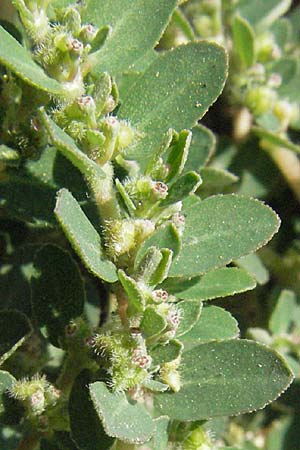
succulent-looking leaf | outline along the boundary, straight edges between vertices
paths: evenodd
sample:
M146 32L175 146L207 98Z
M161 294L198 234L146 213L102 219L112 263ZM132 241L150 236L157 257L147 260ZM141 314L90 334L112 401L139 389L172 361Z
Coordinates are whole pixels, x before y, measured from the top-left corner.
M10 388L15 381L15 378L8 372L0 370L0 413L2 413L3 412L2 399L3 394Z
M0 313L0 365L2 365L25 341L27 337L31 334L32 330L31 324L26 316L22 313L18 311L12 310L1 310Z
M154 428L154 424L150 415L142 404L137 403L133 405L128 402L124 393L110 392L103 382L96 382L89 385L91 398L95 408L103 425L105 431L109 436L114 437L126 442L140 444L149 440L153 434Z
M202 117L221 92L223 88L227 73L227 60L224 49L215 44L203 41L180 46L159 56L149 67L143 75L137 79L128 96L124 101L119 111L119 117L128 119L141 132L145 135L128 154L129 158L137 159L143 169L153 152L159 146L161 137L169 128L178 129L188 129L195 125L198 119Z
M164 450L167 448L168 444L168 431L169 417L165 416L161 416L156 419L154 419L155 429L153 436L149 444L150 444L152 450Z
M179 325L176 332L176 336L177 338L184 335L190 331L197 322L199 320L202 308L202 303L198 300L190 300L188 301L182 301L177 304L178 308L180 312L180 320Z
M182 351L183 347L183 346L180 341L176 340L170 340L169 342L163 345L159 344L150 351L150 355L152 358L152 362L153 366L154 366L170 362L177 359L180 355Z
M296 313L297 303L295 292L287 290L283 290L280 294L275 307L271 315L269 322L269 328L271 332L275 334L284 333L288 333L291 323L294 319Z
M250 2L247 0L238 0L236 7L241 16L247 19L253 26L258 27L262 29L266 29L281 16L286 13L289 9L291 5L292 1L290 0L253 0Z
M151 247L156 247L160 249L163 248L167 248L173 251L174 258L178 255L180 251L181 245L180 237L176 228L173 224L169 223L156 229L149 238L147 238L139 249L137 253L134 265L136 270L147 251Z
M233 38L233 42L234 48L237 52L240 60L246 68L251 67L255 61L254 32L248 21L238 15L234 17L232 25Z
M226 340L238 337L239 333L238 323L230 313L222 308L214 306L208 306L203 308L199 319L190 331L182 336L178 339L183 342L185 351L201 344L215 340Z
M184 172L187 172L191 170L195 170L197 171L202 167L206 165L214 152L216 143L216 139L213 133L208 129L202 125L197 125L192 128L192 138L186 163L185 162Z
M181 177L180 175L175 182L171 184L167 197L162 203L163 206L167 206L175 203L182 200L189 195L194 193L201 184L202 180L199 174L194 171L184 173Z
M147 339L154 337L158 335L163 332L167 325L166 319L155 310L155 308L149 306L145 310L140 326L143 336Z
M44 91L62 96L64 93L63 86L55 80L47 76L40 66L37 65L33 60L31 56L21 44L0 25L0 39L1 43L0 50L0 62L19 77L29 84Z
M273 210L257 200L231 195L217 195L201 201L192 196L188 197L184 203L183 212L185 216L185 227L182 239L182 249L178 258L173 262L169 273L170 277L190 277L205 273L212 269L224 266L233 260L255 251L267 243L278 229L280 222L278 217Z
M101 168L84 153L79 149L72 138L65 132L61 128L57 126L55 122L46 114L44 110L40 110L40 117L46 129L50 139L53 145L59 149L66 158L70 160L73 165L78 168L83 175L88 179L104 178L105 175Z
M167 24L172 13L176 5L176 0L149 0L146 2L143 0L88 0L86 9L83 16L84 21L92 23L98 27L106 25L110 25L112 30L105 43L101 49L96 53L96 64L95 71L106 71L115 76L129 69L136 70L135 64L151 50L153 49Z
M202 167L199 172L202 179L202 183L197 190L197 194L202 198L207 197L211 195L218 194L223 192L230 186L238 181L238 177L230 172L226 170L213 167Z
M48 244L41 248L36 255L34 262L35 274L32 278L32 303L35 317L40 327L46 326L47 331L49 338L53 345L60 347L59 339L64 336L65 328L72 320L82 315L85 298L84 283L77 265L69 253L54 245Z
M71 193L65 189L61 189L58 194L55 212L57 219L70 242L76 252L81 258L86 267L96 276L108 282L112 283L118 280L117 271L115 265L106 258L102 250L100 235L97 232L80 207L78 203Z
M189 279L174 278L168 279L164 286L170 293L175 294L179 299L190 300L197 299L202 301L209 300L220 297L224 297L247 291L255 288L256 284L254 278L242 269L228 267L213 270L202 276Z
M181 369L181 381L182 387L178 393L169 393L157 394L155 398L155 405L159 412L168 415L171 419L187 421L200 420L218 416L235 415L252 411L262 408L280 395L289 385L293 379L293 375L283 359L274 351L253 341L241 340L230 340L232 341L214 342L200 345L183 353Z
M70 396L69 405L70 425L72 438L81 450L107 450L113 444L113 439L106 434L99 419L89 395L88 384L90 380L88 371L82 371L74 382Z
M118 273L120 281L127 295L128 299L128 304L127 313L129 316L132 314L138 313L143 311L144 303L144 299L142 294L138 286L136 281L128 276L126 274L123 270L119 270Z
M257 254L253 253L254 254L247 255L234 261L234 264L241 268L245 270L260 284L264 284L268 282L269 278L269 273L268 271L263 264L261 260Z

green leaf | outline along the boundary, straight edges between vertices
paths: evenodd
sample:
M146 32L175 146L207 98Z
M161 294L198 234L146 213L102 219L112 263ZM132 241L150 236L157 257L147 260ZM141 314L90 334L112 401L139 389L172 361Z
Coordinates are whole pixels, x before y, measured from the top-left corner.
M295 293L291 291L283 289L276 303L276 305L271 315L269 322L269 328L272 333L277 334L284 333L288 333L292 321L296 312L297 302Z
M152 234L149 238L147 238L139 249L137 253L134 265L136 270L138 266L139 266L147 251L151 247L155 247L159 249L163 248L167 248L173 251L174 258L179 254L181 246L180 238L178 232L176 228L173 224L169 223L167 225L157 228Z
M261 260L257 254L253 253L254 254L247 255L234 261L234 264L241 268L245 270L260 284L264 284L268 282L269 278L269 273L268 271L263 264Z
M178 134L177 141L174 143L172 142L167 160L167 164L170 169L166 181L169 181L181 174L185 165L189 151L189 147L191 142L192 134L189 130L183 130Z
M172 264L169 276L192 277L207 272L212 269L224 266L233 260L255 251L267 243L278 229L280 222L278 217L273 210L257 200L231 195L209 197L203 201L197 200L192 195L184 202L183 213L185 217L185 227L182 239L182 249L180 255Z
M31 325L26 316L22 313L18 311L12 310L0 310L0 365L2 365L25 341L28 336L32 333L32 329Z
M32 303L35 317L39 326L46 327L47 333L52 344L59 347L63 344L60 341L63 337L65 333L65 328L72 320L82 315L85 298L85 294L83 280L80 273L79 268L69 253L54 245L49 244L44 246L37 252L34 262L35 273L32 279Z
M167 206L175 203L182 200L189 195L195 192L202 182L200 175L193 171L187 172L181 176L173 183L171 185L169 189L167 198L161 202L162 206Z
M234 49L237 53L242 64L247 68L252 66L255 62L255 53L254 38L255 40L254 32L248 21L241 17L236 15L233 20L232 26L233 40Z
M162 416L154 420L155 428L155 430L153 436L150 442L149 443L151 450L164 450L167 448L168 444L168 430L169 418L166 416Z
M237 4L237 10L239 11L240 15L247 19L252 25L263 30L267 29L271 24L288 11L291 5L292 1L290 0L251 0L251 3L247 0L239 0Z
M145 339L148 339L157 336L163 332L167 325L166 319L156 311L154 307L149 306L145 310L141 321L140 328L143 335Z
M100 236L90 222L71 193L65 189L61 189L58 194L55 212L58 221L77 254L80 256L87 269L96 276L108 282L112 283L118 280L116 268L114 264L106 258L102 250L101 241Z
M0 147L0 164L9 167L15 167L19 165L21 157L19 152L5 145L1 144Z
M128 304L127 313L129 316L136 313L143 311L144 307L145 300L140 290L136 281L130 277L126 275L126 274L123 270L119 270L118 273L120 281L127 295L128 299Z
M238 337L239 333L239 330L237 322L231 314L222 308L214 306L209 306L203 308L199 319L192 329L187 333L178 339L183 342L185 350L192 348L200 344L216 340L232 339Z
M140 263L139 277L143 282L152 287L162 283L166 279L172 260L173 253L171 249L165 248L159 249L153 246L148 248Z
M186 163L185 162L184 172L187 172L191 170L195 170L198 171L202 167L206 165L214 152L216 143L216 139L213 133L208 129L202 125L196 125L192 130L192 138Z
M119 110L119 117L130 120L135 127L146 136L127 154L131 158L136 158L143 168L153 153L159 145L161 137L169 128L178 129L188 129L194 126L220 94L223 88L227 72L227 60L224 49L214 44L203 41L180 46L173 50L160 55L150 66L143 75L139 77Z
M189 332L197 322L199 320L202 308L202 303L197 300L192 300L188 301L184 301L177 303L180 313L180 320L179 325L177 329L176 336L177 338L182 336Z
M37 225L55 225L55 219L53 215L53 210L55 206L55 198L56 190L50 186L44 185L29 177L16 175L13 174L0 181L0 206L6 211L7 215L22 221Z
M159 0L149 0L146 2L143 0L88 0L86 9L83 16L83 21L92 23L98 27L106 25L110 25L112 30L104 45L93 57L96 63L95 72L106 71L112 75L116 75L121 73L128 69L135 69L135 64L140 59L155 46L167 24L173 11L176 6L176 0L165 0L162 2Z
M71 436L78 447L82 450L107 450L113 443L113 439L106 434L95 410L89 395L88 386L90 379L88 371L82 371L75 381L72 388L69 401L69 410L70 420Z
M167 415L172 419L186 421L207 419L212 417L234 415L253 411L262 408L275 399L288 387L294 377L282 358L277 353L266 347L252 341L242 340L231 340L233 341L214 342L202 344L183 353L182 360L181 380L182 386L178 393L169 393L157 394L155 398L155 405L159 412Z
M154 431L154 424L150 415L142 404L137 403L133 405L128 402L124 393L114 393L109 391L104 383L100 382L96 382L89 385L90 393L95 408L103 425L105 431L109 436L114 437L126 442L133 443L142 443L149 440Z
M203 167L199 172L201 176L202 180L202 184L198 187L197 193L201 198L208 197L208 196L226 191L226 187L227 188L238 181L238 177L230 172L226 170L212 167Z
M44 110L40 110L40 118L46 129L50 139L53 145L59 149L62 153L74 166L78 168L83 175L85 175L88 180L92 179L96 179L97 177L102 178L105 176L101 168L84 153L79 149L72 138L65 132L61 128L57 126L55 122L46 114Z
M242 269L228 267L211 271L201 277L197 277L189 279L180 279L182 278L169 279L163 286L171 293L175 294L179 299L190 300L196 299L204 301L205 300L211 300L215 298L229 296L255 288L256 284L252 276Z
M154 348L150 350L150 355L152 358L152 362L153 366L155 366L166 363L170 362L178 358L182 352L183 346L180 341L176 340L170 340L169 342L163 345L158 345Z
M55 80L47 76L40 66L37 65L33 60L31 56L21 44L13 37L0 25L0 39L1 43L0 50L0 62L24 81L29 84L37 88L50 93L62 96L64 93L63 86Z
M0 413L1 415L4 410L2 403L2 397L5 392L10 388L15 381L15 378L8 372L0 370Z
M151 379L146 379L143 383L143 387L150 390L154 392L162 392L166 391L169 387L169 386L165 384L155 380Z

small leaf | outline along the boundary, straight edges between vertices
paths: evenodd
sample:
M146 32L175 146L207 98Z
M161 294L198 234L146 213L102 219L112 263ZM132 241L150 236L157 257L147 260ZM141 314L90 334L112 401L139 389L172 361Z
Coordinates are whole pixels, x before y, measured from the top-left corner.
M201 185L202 181L201 177L195 172L191 171L192 172L187 172L181 176L170 186L167 198L161 202L162 206L167 206L175 203L182 200L189 195L195 192L200 185Z
M32 328L30 323L26 316L22 313L18 311L12 310L0 310L0 366L24 343L26 339L32 332Z
M146 2L143 0L88 0L86 9L83 15L83 21L92 23L98 27L106 25L110 25L112 29L103 46L94 56L96 64L95 72L106 71L112 75L116 75L121 73L128 69L135 69L135 63L153 49L166 26L173 11L176 5L176 0L165 0L162 2L159 0L149 0Z
M2 403L2 397L5 392L10 388L15 381L15 378L8 372L0 370L0 414L2 413L4 409Z
M256 284L252 276L242 269L228 267L224 268L218 269L209 272L201 277L198 277L184 280L180 278L170 279L163 285L169 292L175 294L179 299L190 300L197 299L202 301L209 300L220 297L224 297L247 291L255 288Z
M208 129L202 125L197 125L192 128L192 138L186 163L185 162L184 173L193 170L197 171L202 167L206 165L214 152L216 143L216 139L213 133Z
M88 386L90 379L88 371L82 371L75 381L72 388L69 401L69 410L70 420L71 436L80 450L107 450L113 443L113 439L106 434L99 419L89 395Z
M152 358L152 362L153 366L155 366L170 362L178 358L182 352L183 346L180 341L176 340L170 340L169 342L163 345L159 344L154 348L150 350L150 355Z
M252 66L255 62L255 53L254 38L255 40L254 32L248 21L241 17L236 15L233 20L232 26L234 51L236 51L242 64L247 68Z
M168 390L169 386L165 384L158 381L152 379L148 379L143 382L143 387L150 390L154 392L163 392L167 390Z
M168 174L166 181L170 181L177 176L180 175L185 165L189 151L189 147L191 142L192 134L189 130L182 130L177 137L177 141L171 145L170 152L167 159L167 164L170 168L170 172Z
M255 251L267 243L278 229L280 222L278 217L271 209L259 201L234 195L217 195L201 201L196 201L194 196L188 197L184 203L183 212L185 216L185 227L182 239L182 249L180 255L172 264L169 276L192 277L207 272L212 269L224 266L233 260Z
M127 313L129 316L136 313L143 311L144 307L145 300L140 290L136 281L128 276L126 274L123 270L118 270L119 279L127 295L128 299L128 304Z
M1 43L0 50L0 62L24 81L29 84L37 88L50 93L62 96L64 93L63 86L55 80L47 76L40 66L37 65L33 60L31 56L21 44L0 25L0 39Z
M197 322L199 320L202 308L202 303L197 300L191 300L189 301L184 301L177 303L178 308L180 312L180 320L179 325L177 329L176 336L177 338L182 336L189 332Z
M291 5L292 1L290 0L251 0L251 3L247 0L238 0L236 7L241 16L245 18L254 26L261 29L266 29L280 17L288 11Z
M74 249L78 254L87 268L96 276L108 282L112 283L118 280L116 268L112 262L105 258L102 249L100 236L90 222L71 193L65 189L61 189L58 194L55 214L58 220Z
M154 419L155 429L153 436L150 442L150 446L151 450L165 450L168 446L168 433L169 417L165 416L161 416L156 419Z
M155 308L149 306L145 309L142 320L140 325L141 331L145 339L149 339L153 337L157 336L163 332L167 325L166 319L155 310Z
M137 403L133 405L128 402L124 393L114 393L109 391L103 382L96 382L89 385L91 398L102 423L105 431L109 436L114 437L126 442L140 444L149 440L153 433L154 429L154 424L150 415L142 404Z
M159 249L153 246L148 248L139 265L139 278L146 284L152 287L162 283L168 275L169 270L172 260L173 253L171 249L165 248Z
M199 172L202 179L202 183L197 190L197 194L202 198L219 193L223 192L230 186L238 181L238 177L230 172L226 170L212 167L203 167Z
M296 311L297 306L297 302L295 293L291 291L283 289L276 303L276 305L271 315L269 322L269 328L272 333L277 334L284 333L288 333L290 326L294 319Z
M179 338L183 342L185 351L200 344L215 340L219 340L232 339L238 337L239 331L237 321L233 318L231 314L222 308L214 306L203 307L199 320L190 331Z
M212 417L234 415L253 411L262 408L275 399L287 388L293 379L293 375L280 355L272 350L253 341L241 340L231 340L233 341L214 342L202 344L183 353L182 360L181 380L182 386L178 393L165 393L156 395L155 402L156 407L160 413L166 414L172 419L183 421L205 420Z
M84 153L77 147L73 139L65 132L61 128L57 126L55 122L46 114L44 110L40 110L40 118L46 129L50 139L53 145L58 148L67 159L69 159L72 164L79 169L82 174L85 175L88 180L91 179L104 178L104 174L101 168Z
M61 345L60 339L64 336L66 327L72 319L79 317L82 313L85 299L85 294L83 282L79 269L77 265L69 253L53 245L49 244L44 246L37 252L34 262L35 274L32 278L32 301L34 313L36 319L39 327L46 327L49 338L53 345L60 347Z
M188 129L194 126L220 94L223 88L227 72L227 60L223 49L215 44L203 41L196 43L191 43L178 47L159 56L136 82L125 99L119 111L119 117L130 120L137 129L145 135L128 154L129 158L137 159L141 166L145 167L149 159L160 143L161 136L170 128L177 129Z
M245 270L260 284L264 284L268 282L269 278L269 273L268 271L263 264L261 260L257 254L253 253L254 254L247 255L234 261L234 264L241 268Z
M173 251L174 258L179 254L181 246L180 238L178 232L176 228L173 224L169 223L156 229L149 238L147 238L139 249L134 263L135 269L140 265L141 261L150 247L163 248L167 248Z

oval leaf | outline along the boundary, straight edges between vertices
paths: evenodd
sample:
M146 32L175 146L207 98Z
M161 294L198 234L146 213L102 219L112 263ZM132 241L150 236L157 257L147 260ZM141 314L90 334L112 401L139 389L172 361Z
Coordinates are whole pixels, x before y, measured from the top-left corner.
M143 168L153 152L159 146L162 134L166 133L169 128L177 129L190 128L202 117L221 92L224 85L227 73L227 59L223 48L215 44L203 41L180 46L159 56L136 82L121 106L118 117L130 120L145 136L128 155L132 158L136 158Z
M114 437L126 442L133 443L142 443L150 439L154 430L154 424L150 415L142 404L137 403L133 405L128 402L124 393L110 392L103 382L96 382L89 385L90 393L95 408L101 420L105 431L109 436Z
M102 251L100 236L80 207L76 200L69 191L65 189L60 189L58 196L55 210L55 214L67 237L75 250L81 258L86 267L96 276L108 282L112 283L118 280L117 271L115 265L105 257Z
M273 210L257 200L231 195L218 195L201 201L192 196L184 202L185 228L182 239L182 249L180 255L173 263L168 276L192 277L226 265L234 259L255 251L267 243L278 229L280 222L278 217Z
M227 416L250 412L263 407L278 397L291 383L293 376L283 359L274 351L253 341L241 340L231 340L233 341L213 342L200 345L184 353L182 357L182 366L181 375L182 389L177 393L168 393L158 394L155 398L156 407L161 413L166 414L172 419L187 421L201 420L219 416Z

